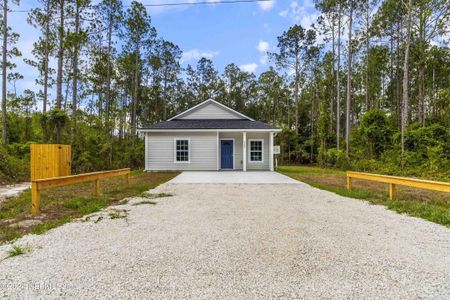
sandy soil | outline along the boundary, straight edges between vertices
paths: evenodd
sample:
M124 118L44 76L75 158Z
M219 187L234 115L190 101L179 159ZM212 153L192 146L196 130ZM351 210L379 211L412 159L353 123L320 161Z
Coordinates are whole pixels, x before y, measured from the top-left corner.
M23 183L8 185L0 186L0 204L7 199L11 197L15 197L19 195L25 190L32 187L30 182L25 182Z

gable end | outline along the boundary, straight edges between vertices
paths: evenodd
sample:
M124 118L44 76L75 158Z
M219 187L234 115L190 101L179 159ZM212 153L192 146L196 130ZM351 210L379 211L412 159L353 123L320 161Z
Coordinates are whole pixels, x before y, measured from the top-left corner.
M226 106L211 99L209 99L169 119L168 121L175 120L189 120L196 119L194 120L211 119L224 119L230 120L234 119L239 120L254 120Z

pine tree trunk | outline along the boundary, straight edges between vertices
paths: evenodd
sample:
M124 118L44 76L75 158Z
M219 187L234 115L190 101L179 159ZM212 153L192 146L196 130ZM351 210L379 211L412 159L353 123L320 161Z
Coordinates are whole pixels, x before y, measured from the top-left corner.
M295 108L295 127L297 134L299 131L299 105L299 63L300 65L299 59L299 55L297 52L296 56L295 67L295 83L294 88L295 92L294 96Z
M135 64L134 85L134 89L132 102L131 121L131 133L134 141L135 136L136 132L136 115L138 98L139 84L139 49L139 45L136 45L135 54Z
M402 93L401 91L402 87L401 66L400 47L400 43L402 27L402 23L401 21L397 28L396 54L396 91L397 113L397 128L401 128L402 118Z
M336 77L337 83L337 89L336 110L336 149L339 150L340 148L340 57L341 51L340 53L341 39L341 25L342 9L340 4L339 3L338 18L338 36L337 45L338 49L337 58L337 73Z
M49 35L50 31L50 6L51 0L47 0L46 5L46 11L45 38L45 42L44 65L44 72L43 93L43 111L44 115L47 112L48 94L49 62L49 43L50 39Z
M409 54L410 48L411 32L412 4L412 0L409 0L408 14L407 19L407 35L406 40L404 61L403 72L403 87L402 110L401 135L401 149L402 165L404 162L403 160L404 156L404 134L407 127L408 126L409 104L408 84L409 78L408 74L409 70Z
M335 63L336 56L335 49L335 14L333 14L332 21L332 75L332 86L334 86L335 76L336 76ZM330 120L329 129L331 133L333 131L333 127L334 107L334 97L335 95L333 89L331 89L330 104Z
M61 109L62 102L63 98L62 94L63 76L64 43L64 0L59 0L60 6L60 12L59 35L59 45L58 49L57 72L57 76L56 89L57 87L56 96L56 107L60 109Z
M124 134L124 124L125 106L125 101L126 93L125 89L123 89L121 99L121 109L119 115L119 139L118 141L120 146L122 143L122 142Z
M419 30L419 47L421 54L420 62L419 66L418 83L418 119L421 126L425 126L425 69L426 65L424 61L426 53L425 46L425 40L426 24L424 18L425 11L420 13Z
M164 88L163 95L163 120L165 121L167 118L167 78L165 75L164 81L164 85L163 90Z
M2 59L2 145L6 145L8 141L7 138L7 121L6 104L7 98L6 100L7 94L7 63L8 29L7 19L8 15L8 0L3 0L3 36Z
M106 101L106 109L107 121L109 122L111 111L111 61L112 39L112 31L113 27L112 12L110 12L108 23L108 32L107 36L108 44L108 50L107 57L108 55L107 76L107 82Z
M390 55L389 60L389 69L390 93L391 101L390 105L391 111L396 111L396 105L394 87L395 82L394 77L394 39L393 28L391 25L390 40L390 46L389 51Z
M73 66L72 99L72 120L73 124L72 129L72 139L73 141L76 133L76 119L77 115L78 93L78 65L79 47L79 43L77 39L75 42L73 56L73 62L72 60ZM75 34L78 40L79 37L80 17L80 10L79 6L78 1L76 1L75 24Z
M348 57L347 80L347 84L346 107L346 123L345 134L346 148L346 152L347 158L349 154L350 122L350 110L352 91L352 83L351 85L352 77L352 33L353 11L353 3L351 0L350 3L349 28L348 31Z
M369 18L370 0L366 0L366 72L365 81L366 89L365 94L366 110L370 110L369 95L369 51L370 43L369 28L370 24L369 23L370 19Z
M419 124L422 126L426 125L425 124L424 102L424 83L425 71L423 66L420 66L418 80L419 81L418 88L418 116Z

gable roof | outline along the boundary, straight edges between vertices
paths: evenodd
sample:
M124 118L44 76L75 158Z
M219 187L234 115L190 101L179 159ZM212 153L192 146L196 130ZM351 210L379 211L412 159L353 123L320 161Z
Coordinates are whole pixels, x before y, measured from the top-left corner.
M185 130L208 129L238 129L261 130L273 130L277 131L277 129L271 125L258 121L253 121L245 119L200 119L202 120L194 119L183 119L177 120L165 121L141 127L140 130Z
M227 111L239 117L239 119L244 119L252 121L254 121L255 120L226 106L212 99L207 99L209 100L204 101L185 111L167 120L168 121L176 120L177 119L181 119L181 117L185 116L208 105L214 104Z
M230 131L253 131L276 132L282 131L280 129L263 122L257 121L234 110L216 101L209 99L173 117L168 120L153 124L144 125L137 130L141 132L180 131L209 131L213 130ZM214 106L214 108L210 107L207 110L208 105Z

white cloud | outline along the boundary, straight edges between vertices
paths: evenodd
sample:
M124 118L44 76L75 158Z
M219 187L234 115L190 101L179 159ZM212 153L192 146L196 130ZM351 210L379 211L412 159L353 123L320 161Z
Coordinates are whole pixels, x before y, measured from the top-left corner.
M268 57L267 55L263 55L262 57L261 55L260 62L262 65L266 65L268 61Z
M260 40L256 48L259 50L257 51L263 52L267 52L269 49L269 43L265 41Z
M280 16L282 17L286 17L288 15L289 11L289 9L286 9L280 12L279 13Z
M288 17L295 23L300 25L305 28L309 28L317 19L319 15L315 11L313 2L307 0L302 2L302 6L296 1L292 1L289 7L278 14L282 17Z
M247 72L251 72L249 73L255 72L258 66L256 63L251 63L247 64L241 65L239 67L242 71Z
M219 54L219 52L217 51L201 51L195 48L188 51L184 52L183 53L180 62L182 64L191 61L196 61L202 58L203 57L209 59L211 59Z
M270 0L272 1L264 1L258 2L259 7L263 10L265 11L269 11L270 10L274 7L275 3L275 0Z

